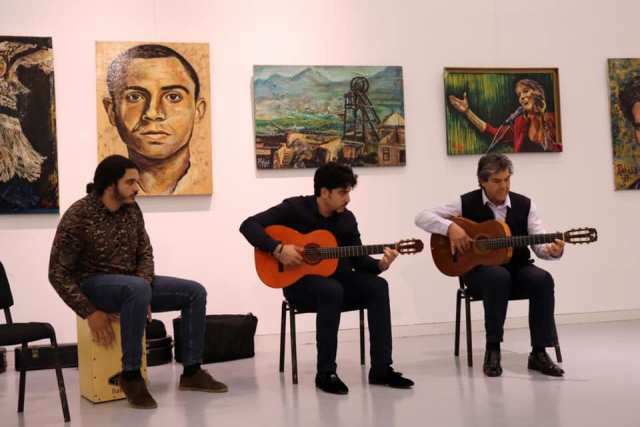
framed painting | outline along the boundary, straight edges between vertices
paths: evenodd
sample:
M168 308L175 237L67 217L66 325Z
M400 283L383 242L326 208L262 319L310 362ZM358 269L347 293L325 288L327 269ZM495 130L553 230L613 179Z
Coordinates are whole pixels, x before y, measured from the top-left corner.
M354 166L404 166L406 162L405 129L402 68L398 66L271 66L259 65L254 67L254 105L256 164L258 169L314 168L331 161Z
M0 213L57 213L59 209L57 154L56 121L52 40L48 37L22 37L0 36Z
M508 153L531 152L561 152L562 148L558 74L557 68L445 68L444 77L447 150L448 155L481 154L493 151Z
M212 193L212 181L210 119L208 108L210 103L209 48L207 43L146 43L124 42L96 42L98 137L98 161L114 153L128 156L140 169L141 195L206 195Z
M616 190L631 189L635 190L640 189L640 59L608 59L608 70L610 97L610 108L613 150L614 174L614 184Z

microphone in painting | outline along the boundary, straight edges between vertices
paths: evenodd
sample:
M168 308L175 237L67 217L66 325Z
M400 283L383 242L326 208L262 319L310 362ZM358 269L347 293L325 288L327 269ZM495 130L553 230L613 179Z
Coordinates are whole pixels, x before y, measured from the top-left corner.
M522 106L519 106L511 115L507 117L503 123L503 125L511 125L515 119L519 116L523 114L524 111Z
M508 125L509 127L514 122L516 118L524 113L524 110L522 106L519 106L512 114L505 119L498 129L485 153L489 153L498 143L502 142L509 129Z

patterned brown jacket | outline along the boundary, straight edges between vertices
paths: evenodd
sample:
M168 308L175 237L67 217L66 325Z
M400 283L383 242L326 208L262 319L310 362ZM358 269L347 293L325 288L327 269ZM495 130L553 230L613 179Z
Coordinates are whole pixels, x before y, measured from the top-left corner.
M49 269L49 279L54 288L68 306L80 316L84 318L96 311L95 307L81 291L80 282L95 274L122 274L139 276L151 284L154 274L154 267L152 247L145 229L143 215L137 203L125 204L115 212L109 211L96 194L90 194L76 202L65 212L58 226L51 251Z

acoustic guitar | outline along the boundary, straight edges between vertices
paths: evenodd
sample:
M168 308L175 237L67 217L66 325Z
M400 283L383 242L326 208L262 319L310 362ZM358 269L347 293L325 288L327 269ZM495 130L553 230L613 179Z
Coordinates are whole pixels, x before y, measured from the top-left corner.
M338 246L335 236L327 230L317 230L304 234L285 226L273 225L265 228L266 233L275 240L281 241L283 245L292 244L303 247L303 264L292 267L284 266L270 253L255 249L255 256L256 271L261 281L268 286L274 288L283 288L291 285L304 276L309 275L317 275L328 277L336 271L338 264L338 258L360 256L383 253L385 247L396 249L400 254L414 254L422 251L424 245L420 239L409 239L390 244L386 244L359 246Z
M561 232L533 235L519 236L512 236L508 225L502 221L492 220L479 223L460 217L456 217L451 220L464 229L473 241L470 249L464 253L451 253L450 239L446 235L432 234L430 243L433 259L436 267L447 276L460 276L478 265L493 266L505 264L512 258L513 247L522 247L553 242L557 239L573 244L585 244L597 241L597 231L593 228L576 228L563 233Z

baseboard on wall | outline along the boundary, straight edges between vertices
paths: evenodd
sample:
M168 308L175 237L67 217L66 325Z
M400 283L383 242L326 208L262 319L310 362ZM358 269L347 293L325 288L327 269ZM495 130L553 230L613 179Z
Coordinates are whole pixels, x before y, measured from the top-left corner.
M556 325L562 325L591 323L615 321L636 320L640 319L640 308L630 310L622 310L582 313L574 313L556 314ZM393 327L393 339L425 335L454 334L455 321L449 322L404 325L397 325ZM528 328L528 320L526 316L508 318L505 324L505 329ZM340 329L339 341L343 342L359 340L359 328ZM315 344L315 331L309 331L303 332L297 331L297 344ZM472 321L472 332L480 332L484 330L484 321L479 319ZM275 334L256 335L256 339L264 338L269 339ZM464 317L462 317L462 331L464 334ZM287 325L287 343L289 339L289 331Z

